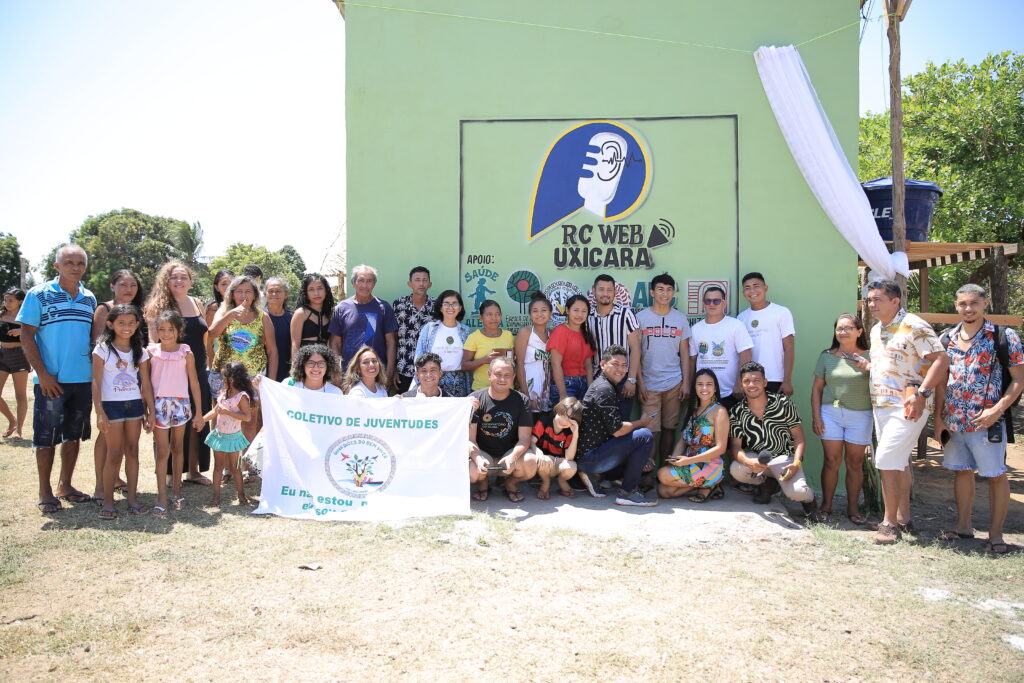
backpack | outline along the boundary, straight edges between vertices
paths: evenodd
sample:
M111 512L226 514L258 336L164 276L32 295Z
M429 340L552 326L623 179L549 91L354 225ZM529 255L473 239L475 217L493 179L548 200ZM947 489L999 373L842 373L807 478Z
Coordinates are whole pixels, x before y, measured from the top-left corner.
M1009 369L1009 345L1006 335L1006 327L994 324L996 343L996 356L1001 369L1001 395L1005 395L1007 389L1012 382L1012 378ZM1002 419L1006 420L1007 443L1014 443L1011 409L1019 404L1024 391L1013 400ZM940 342L944 350L948 349L950 342L950 330L945 330L940 337Z

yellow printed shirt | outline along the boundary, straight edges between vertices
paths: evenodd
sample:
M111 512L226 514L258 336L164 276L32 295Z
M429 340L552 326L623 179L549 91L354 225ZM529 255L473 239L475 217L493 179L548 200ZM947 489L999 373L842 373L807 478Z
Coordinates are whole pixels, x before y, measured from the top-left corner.
M930 365L925 356L943 350L936 334L931 326L918 316L901 309L890 324L883 326L880 321L874 325L870 334L870 356L871 360L870 391L872 404L876 406L898 407L903 404L905 390L908 384L921 384ZM930 397L926 402L926 409L931 410L933 401Z

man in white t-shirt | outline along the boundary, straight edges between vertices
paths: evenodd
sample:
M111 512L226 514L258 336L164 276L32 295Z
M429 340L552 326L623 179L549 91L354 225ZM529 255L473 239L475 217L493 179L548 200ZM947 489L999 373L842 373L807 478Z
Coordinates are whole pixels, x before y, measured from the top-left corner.
M637 380L643 415L654 415L648 427L656 438L664 426L664 432L657 450L659 466L672 451L680 412L680 403L689 397L690 387L688 341L690 337L690 326L686 316L670 305L676 293L675 281L669 274L665 273L652 278L650 289L652 306L636 314L640 332L641 370Z
M706 289L702 297L707 317L692 327L689 348L691 366L690 377L698 370L709 367L715 374L721 391L720 403L729 410L743 397L738 374L739 367L751 360L753 343L744 325L736 319L726 315L728 304L724 290L716 285Z
M788 308L767 300L768 287L762 274L758 272L752 272L745 275L741 280L744 296L751 306L737 316L744 325L754 344L753 360L764 367L767 384L767 391L792 396L794 392L792 377L795 355L795 331L792 314Z

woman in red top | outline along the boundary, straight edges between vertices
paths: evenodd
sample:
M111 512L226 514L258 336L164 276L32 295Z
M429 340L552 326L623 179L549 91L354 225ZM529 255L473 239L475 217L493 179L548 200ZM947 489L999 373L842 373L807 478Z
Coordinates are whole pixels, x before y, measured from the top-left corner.
M556 405L561 398L570 396L582 400L586 393L590 380L593 376L593 358L597 345L587 325L590 308L587 298L582 295L575 295L566 302L566 322L553 330L547 344L547 349L551 355L552 382L550 392L550 405Z

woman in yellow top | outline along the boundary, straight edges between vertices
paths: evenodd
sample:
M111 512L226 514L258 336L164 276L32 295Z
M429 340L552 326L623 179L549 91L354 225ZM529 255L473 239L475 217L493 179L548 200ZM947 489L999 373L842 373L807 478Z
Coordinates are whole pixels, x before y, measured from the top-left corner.
M499 304L492 300L486 300L480 305L479 315L483 328L475 331L468 336L463 346L462 370L473 373L472 390L475 391L489 386L488 367L492 360L507 353L511 354L514 347L514 338L511 332L500 328L502 316Z
M262 311L259 289L251 278L240 275L232 281L224 295L224 303L218 308L210 328L210 336L219 338L219 343L212 367L218 374L229 362L239 362L244 365L251 378L263 374L267 367L275 368L277 363L277 352L272 322L267 313ZM254 409L255 419L243 423L243 433L251 443L262 426L258 410ZM259 402L254 398L254 406Z

